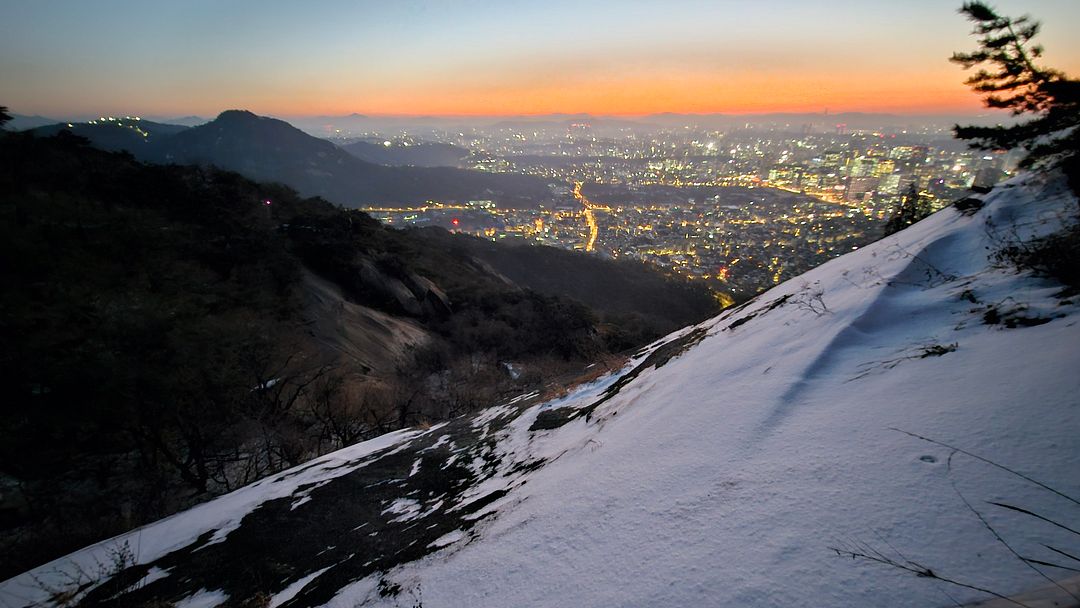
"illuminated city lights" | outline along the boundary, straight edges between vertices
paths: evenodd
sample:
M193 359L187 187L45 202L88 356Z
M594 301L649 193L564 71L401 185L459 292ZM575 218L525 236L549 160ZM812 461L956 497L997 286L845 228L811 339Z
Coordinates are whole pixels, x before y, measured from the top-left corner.
M547 180L551 196L530 208L503 208L490 201L429 201L417 206L369 206L361 209L394 226L438 226L492 240L519 239L616 258L641 259L686 277L713 283L717 288L753 294L878 237L881 224L911 187L938 209L973 187L1006 178L1016 162L1012 157L934 146L949 137L948 126L859 129L847 124L838 133L834 125L742 125L724 129L674 128L607 128L600 122L574 122L558 128L542 125L457 130L436 136L437 141L469 149L468 167L475 170L530 175ZM417 141L406 133L395 133L394 141Z

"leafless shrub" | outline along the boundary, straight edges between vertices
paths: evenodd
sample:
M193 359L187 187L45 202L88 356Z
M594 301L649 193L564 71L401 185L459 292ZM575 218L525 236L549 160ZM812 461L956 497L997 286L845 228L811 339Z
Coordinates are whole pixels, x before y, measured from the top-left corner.
M789 300L796 305L799 309L811 312L816 316L821 316L832 313L827 306L824 300L824 288L820 287L820 281L816 281L812 284L804 282L797 293Z
M929 289L959 279L956 275L943 271L924 257L911 252L900 244L893 244L888 251L890 261L904 258L913 260L917 269L926 279L919 281L905 281L894 279L889 281L889 285L899 285L906 284Z
M136 556L127 540L106 547L104 559L95 558L93 567L88 568L73 562L63 565L52 572L54 581L47 581L38 575L32 575L36 586L48 594L50 603L58 607L65 607L77 605L85 593L113 577L125 571L136 562Z
M948 344L928 343L908 351L905 355L881 361L875 361L859 364L859 373L846 382L850 382L864 377L876 371L892 369L905 361L920 359L936 356L941 356L956 351L959 345L955 342Z

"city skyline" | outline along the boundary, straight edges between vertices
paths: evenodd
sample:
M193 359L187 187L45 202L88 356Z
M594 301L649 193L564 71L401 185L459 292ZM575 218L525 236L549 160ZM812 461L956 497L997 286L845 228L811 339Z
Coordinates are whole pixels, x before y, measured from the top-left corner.
M10 2L0 29L0 71L10 86L1 101L17 113L63 116L103 114L214 115L225 108L248 108L258 113L286 116L363 114L485 116L567 113L636 116L658 113L884 112L898 114L979 113L980 99L962 83L968 74L946 60L951 53L974 47L969 25L949 2L921 0L907 4L842 0L824 8L787 0L762 5L739 2L597 2L323 3L316 7L271 3L235 2L222 7L206 1L145 6L121 0L101 4ZM1006 0L993 3L1004 15L1030 14L1044 25L1039 39L1047 49L1045 63L1070 73L1080 72L1080 41L1070 36L1069 25L1080 21L1080 4L1063 0Z

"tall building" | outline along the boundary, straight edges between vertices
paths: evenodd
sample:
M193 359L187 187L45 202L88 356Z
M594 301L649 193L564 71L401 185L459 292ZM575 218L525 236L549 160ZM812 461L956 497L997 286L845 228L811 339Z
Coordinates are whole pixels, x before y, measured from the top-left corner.
M891 195L895 195L899 194L900 190L901 174L897 173L892 174L881 177L878 186L878 191L884 194Z
M895 170L896 164L894 160L888 159L883 159L878 161L873 171L873 175L876 177L883 177L892 174Z

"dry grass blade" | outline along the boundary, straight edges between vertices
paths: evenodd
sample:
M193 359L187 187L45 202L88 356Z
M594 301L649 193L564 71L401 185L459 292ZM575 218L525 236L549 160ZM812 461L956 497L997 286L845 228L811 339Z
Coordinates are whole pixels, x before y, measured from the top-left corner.
M1075 568L1061 565L1032 558L1021 558L1026 562L1031 564L1035 564L1052 567L1075 572L1080 572L1080 569Z
M955 446L901 429L893 427L887 427L891 430L934 444L941 446L973 458L1002 470L1027 481L1080 506L1080 499L1075 498L1064 493L1050 486L1003 465Z
M914 574L919 577L934 579L953 585L987 594L1025 608L1033 608L1033 607L994 591L981 587L941 576L929 568L913 562L899 562L886 556L871 548L859 546L856 550L834 547L828 547L839 556L860 559L893 567Z
M1062 550L1049 545L1043 544L1044 547L1061 555L1075 561L1080 562L1080 558Z
M986 519L981 513L976 510L959 490L954 483L953 488L965 505L979 520L983 525L995 538L1000 543L1012 554L1018 559L1043 578L1064 592L1080 603L1080 596L1074 594L1034 565L1033 561L1023 557L1008 543Z
M1046 522L1056 526L1077 535L1080 535L1080 533L1070 527L1026 509L1003 503L992 501L988 501L988 503L999 507L1022 513Z

